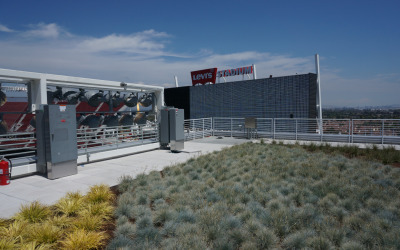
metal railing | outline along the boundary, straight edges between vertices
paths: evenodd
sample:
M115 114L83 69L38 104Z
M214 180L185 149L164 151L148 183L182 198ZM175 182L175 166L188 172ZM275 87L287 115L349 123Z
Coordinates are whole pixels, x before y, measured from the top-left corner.
M9 133L0 135L0 155L9 158L16 158L28 156L36 156L36 139L35 132L19 132L17 133Z
M234 118L216 117L210 118L185 120L185 139L189 140L206 137L212 135L216 136L239 137L247 138L250 137L292 140L299 140L329 142L362 143L387 144L400 144L400 119L321 119L277 118L256 118L257 124L256 129L247 129L245 126L245 118ZM203 123L208 125L203 127Z
M190 140L202 138L207 137L212 135L213 128L212 125L212 118L205 118L203 119L196 119L186 120L184 121L184 125L185 141Z
M88 128L83 128L77 129L77 140L78 154L84 154L88 152L97 152L104 151L132 146L145 144L159 141L159 135L158 124L153 124L149 125L143 125L121 126L110 127Z

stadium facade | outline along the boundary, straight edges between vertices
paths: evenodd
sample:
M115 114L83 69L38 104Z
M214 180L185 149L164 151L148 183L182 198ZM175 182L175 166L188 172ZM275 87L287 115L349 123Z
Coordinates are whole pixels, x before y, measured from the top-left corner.
M211 117L222 117L243 118L247 117L266 118L317 118L318 111L317 109L318 95L317 74L311 73L277 77L221 83L215 84L169 88L164 90L165 105L185 109L185 119L193 119Z

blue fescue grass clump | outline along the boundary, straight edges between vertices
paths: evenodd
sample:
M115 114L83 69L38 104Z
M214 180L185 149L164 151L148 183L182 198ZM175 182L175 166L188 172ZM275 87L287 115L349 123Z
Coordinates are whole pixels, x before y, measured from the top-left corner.
M148 175L142 174L135 179L128 177L122 178L118 206L115 213L117 219L115 237L107 248L166 249L288 249L306 248L329 249L354 249L383 248L395 249L400 247L400 169L363 159L347 159L348 155L361 155L362 151L351 148L344 149L346 157L339 152L330 152L331 147L312 145L306 149L299 145L286 146L276 143L271 145L247 143L217 152L191 159L185 163L169 167L160 172L152 172ZM390 149L386 152L381 154L396 160L396 153Z

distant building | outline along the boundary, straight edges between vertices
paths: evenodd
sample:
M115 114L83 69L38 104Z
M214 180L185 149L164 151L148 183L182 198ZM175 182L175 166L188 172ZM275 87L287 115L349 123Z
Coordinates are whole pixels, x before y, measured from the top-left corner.
M170 88L164 90L165 102L167 106L173 106L177 108L181 108L185 110L185 119L191 119L211 117L225 117L242 118L246 117L269 118L317 118L317 75L312 73L296 75L230 82L205 85Z

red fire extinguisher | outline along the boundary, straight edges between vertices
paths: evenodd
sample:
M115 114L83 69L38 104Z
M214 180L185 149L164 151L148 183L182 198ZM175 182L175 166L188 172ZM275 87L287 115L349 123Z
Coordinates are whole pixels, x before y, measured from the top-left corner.
M11 161L3 157L1 157L0 160L0 185L6 185L10 184L11 175L12 165Z

